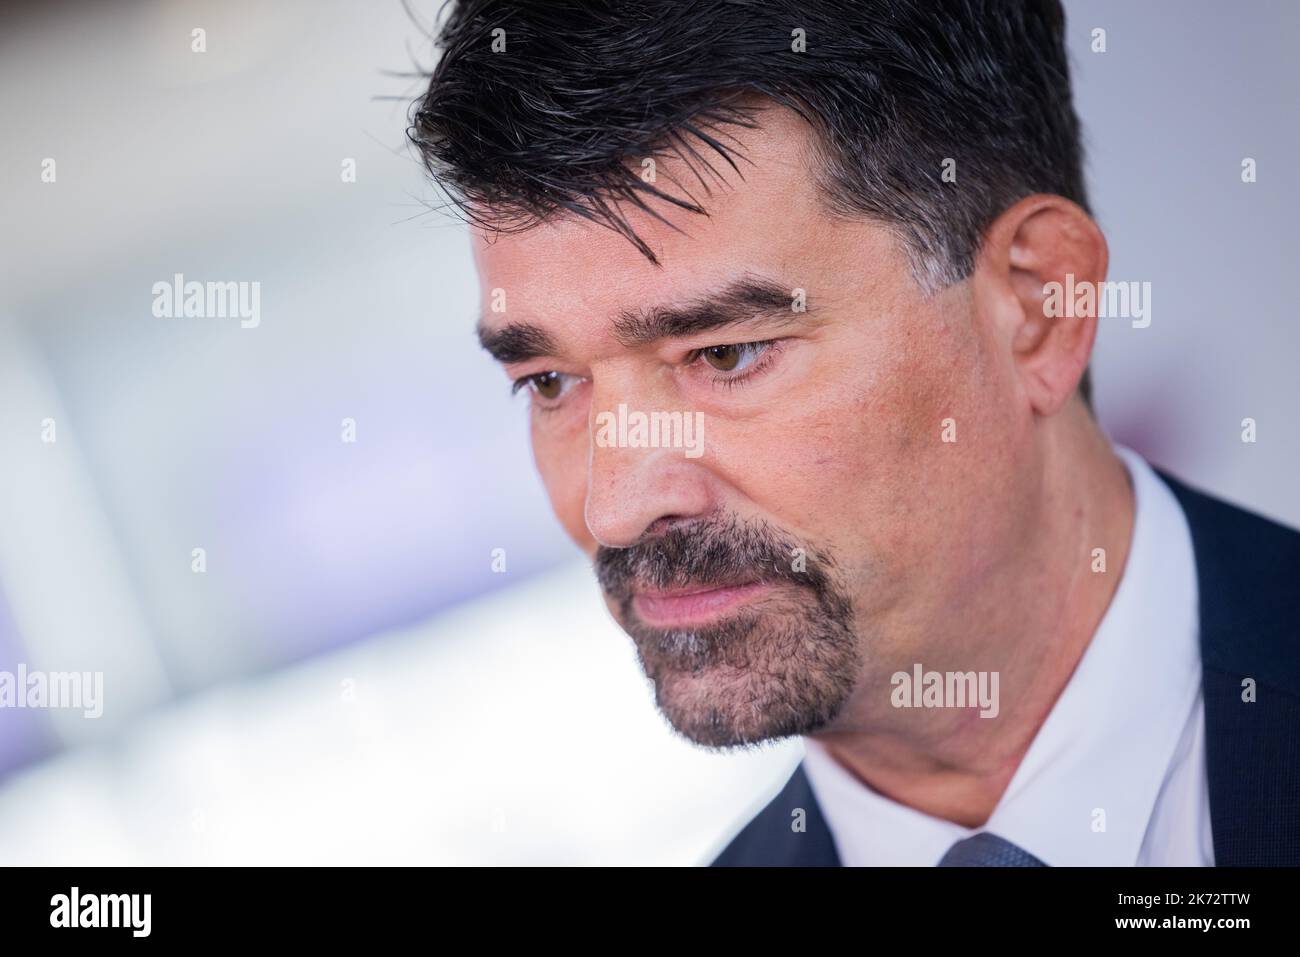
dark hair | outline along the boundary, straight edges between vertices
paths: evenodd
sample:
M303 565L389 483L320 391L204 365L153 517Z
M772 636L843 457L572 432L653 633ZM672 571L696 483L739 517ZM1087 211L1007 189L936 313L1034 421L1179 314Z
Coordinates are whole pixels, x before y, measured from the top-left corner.
M684 159L706 196L710 180L741 157L728 128L755 125L752 96L762 96L797 111L815 128L821 169L815 171L832 211L871 217L895 229L905 242L917 280L930 291L968 276L987 227L1004 209L1033 192L1058 193L1087 209L1079 125L1073 108L1060 0L635 0L461 0L450 12L437 39L443 51L426 93L414 104L408 136L454 205L474 223L506 231L525 229L552 215L569 212L613 228L655 258L616 207L627 201L654 216L657 202L703 213L692 183L674 182L668 190L640 176L643 158L674 156ZM945 159L955 161L956 182L943 180ZM1087 373L1079 389L1090 404Z

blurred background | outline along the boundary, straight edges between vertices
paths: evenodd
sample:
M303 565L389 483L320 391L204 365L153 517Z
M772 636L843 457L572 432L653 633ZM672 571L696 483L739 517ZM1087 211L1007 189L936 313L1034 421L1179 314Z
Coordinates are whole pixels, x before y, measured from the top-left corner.
M775 791L801 753L796 742L728 756L699 750L673 736L657 713L628 639L608 620L589 570L556 525L530 460L524 406L473 340L477 290L464 226L428 207L438 199L405 143L406 110L433 55L427 32L440 4L381 0L9 3L0 20L0 670L102 671L104 713L0 708L0 863L694 863L704 860ZM1078 110L1085 124L1092 203L1111 244L1111 279L1152 283L1151 326L1103 320L1092 372L1099 416L1112 436L1198 486L1298 526L1297 329L1290 286L1300 254L1296 157L1300 155L1300 6L1286 0L1066 1ZM260 320L155 318L153 285L184 278L260 283ZM1258 442L1241 443L1245 417L1257 420ZM1256 160L1257 182L1242 183L1243 159Z

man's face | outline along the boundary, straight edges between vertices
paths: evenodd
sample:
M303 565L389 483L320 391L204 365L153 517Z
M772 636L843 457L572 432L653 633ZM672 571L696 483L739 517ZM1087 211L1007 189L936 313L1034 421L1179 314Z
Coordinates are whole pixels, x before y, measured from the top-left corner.
M633 211L628 218L660 259L654 266L623 237L576 218L560 218L518 234L476 235L485 342L510 353L504 367L530 392L533 454L558 518L593 560L611 612L634 640L661 708L674 727L696 742L719 746L894 720L888 709L889 676L918 662L946 667L989 667L953 627L979 605L978 593L1025 532L1009 507L1028 480L1017 467L1027 450L1025 423L1007 412L1012 375L993 324L980 318L966 281L929 297L917 286L898 238L882 225L830 215L812 178L811 135L794 115L775 107L737 138L750 162L703 200L708 218L658 207L672 226ZM634 431L635 416L675 412L703 428L699 447L645 447ZM687 171L660 163L660 184L698 185Z

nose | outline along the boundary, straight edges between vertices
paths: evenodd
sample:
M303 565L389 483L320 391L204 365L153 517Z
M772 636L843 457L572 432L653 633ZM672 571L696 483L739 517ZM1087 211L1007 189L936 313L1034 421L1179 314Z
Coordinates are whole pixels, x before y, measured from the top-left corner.
M707 456L688 454L690 447L649 447L637 444L636 415L646 416L642 421L649 427L651 411L680 412L683 427L693 429L701 424L695 412L642 406L627 402L601 405L593 395L589 467L584 516L589 531L600 545L617 549L633 546L647 534L674 523L707 515L714 505L712 480L706 464ZM664 416L657 422L677 421Z

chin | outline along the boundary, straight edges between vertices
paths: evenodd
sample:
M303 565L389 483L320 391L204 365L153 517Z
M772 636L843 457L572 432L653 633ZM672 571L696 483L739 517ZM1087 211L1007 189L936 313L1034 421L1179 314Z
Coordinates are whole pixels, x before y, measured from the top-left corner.
M724 749L757 745L761 742L812 733L835 721L854 689L860 669L856 637L843 621L799 607L779 607L737 615L704 627L671 630L651 629L634 621L623 625L635 644L644 671L654 687L657 707L675 730L685 738L702 746Z

